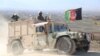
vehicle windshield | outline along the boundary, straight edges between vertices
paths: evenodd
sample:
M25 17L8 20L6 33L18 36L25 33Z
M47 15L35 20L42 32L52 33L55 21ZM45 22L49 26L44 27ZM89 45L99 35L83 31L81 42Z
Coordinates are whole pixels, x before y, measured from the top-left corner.
M62 25L61 24L59 25L59 24L54 24L53 29L52 29L52 26L49 26L49 28L48 28L49 30L48 31L49 33L52 33L52 32L63 32L63 31L67 31L68 30L68 26L62 24ZM44 26L40 26L36 28L36 32L44 32L46 28ZM52 31L53 30L53 31Z
M63 25L54 25L54 32L58 32L67 31L68 27L67 29L67 26Z

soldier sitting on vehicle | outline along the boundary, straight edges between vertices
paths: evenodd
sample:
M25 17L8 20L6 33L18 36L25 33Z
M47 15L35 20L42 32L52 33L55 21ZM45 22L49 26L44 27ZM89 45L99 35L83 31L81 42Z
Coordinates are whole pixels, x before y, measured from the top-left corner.
M46 21L42 14L42 12L39 12L38 19L37 17L39 24L41 22L45 22ZM45 27L44 26L40 26L39 29L40 32L45 31Z
M18 21L19 17L16 13L15 14L14 13L12 17L11 17L14 21Z
M45 20L42 14L42 12L40 12L38 18L38 20L44 22Z

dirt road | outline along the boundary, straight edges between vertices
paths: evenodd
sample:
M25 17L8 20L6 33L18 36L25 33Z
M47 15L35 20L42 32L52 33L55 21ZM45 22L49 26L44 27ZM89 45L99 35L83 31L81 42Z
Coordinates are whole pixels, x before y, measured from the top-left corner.
M67 55L63 54L63 55L55 53L56 52L42 52L32 51L34 52L28 52L21 54L23 55L18 55L6 54L1 55L4 56L100 56L100 52L88 51L90 52L86 53L81 52L83 53L80 52L74 55Z

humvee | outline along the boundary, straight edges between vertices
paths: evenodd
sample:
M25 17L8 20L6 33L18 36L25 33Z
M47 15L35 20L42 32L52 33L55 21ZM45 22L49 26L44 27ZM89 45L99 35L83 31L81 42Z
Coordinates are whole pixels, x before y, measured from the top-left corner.
M87 37L86 33L82 32L78 32L70 31L69 27L63 23L51 21L43 22L39 22L37 23L32 20L22 20L24 21L19 20L21 21L11 22L9 24L9 35L7 47L8 52L12 52L14 54L22 54L25 49L33 50L31 49L38 50L42 50L47 48L57 50L58 54L59 53L74 54L77 50L84 50L86 53L89 49L90 44L89 37Z

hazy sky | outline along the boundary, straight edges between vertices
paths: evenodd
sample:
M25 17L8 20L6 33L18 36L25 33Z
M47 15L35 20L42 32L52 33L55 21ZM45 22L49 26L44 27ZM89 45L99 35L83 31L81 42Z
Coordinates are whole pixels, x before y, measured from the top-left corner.
M12 10L10 9L17 10L65 10L77 8L81 7L84 9L82 10L96 11L94 10L99 11L100 11L100 7L99 3L100 5L100 0L0 0L0 9L5 10L3 9Z

